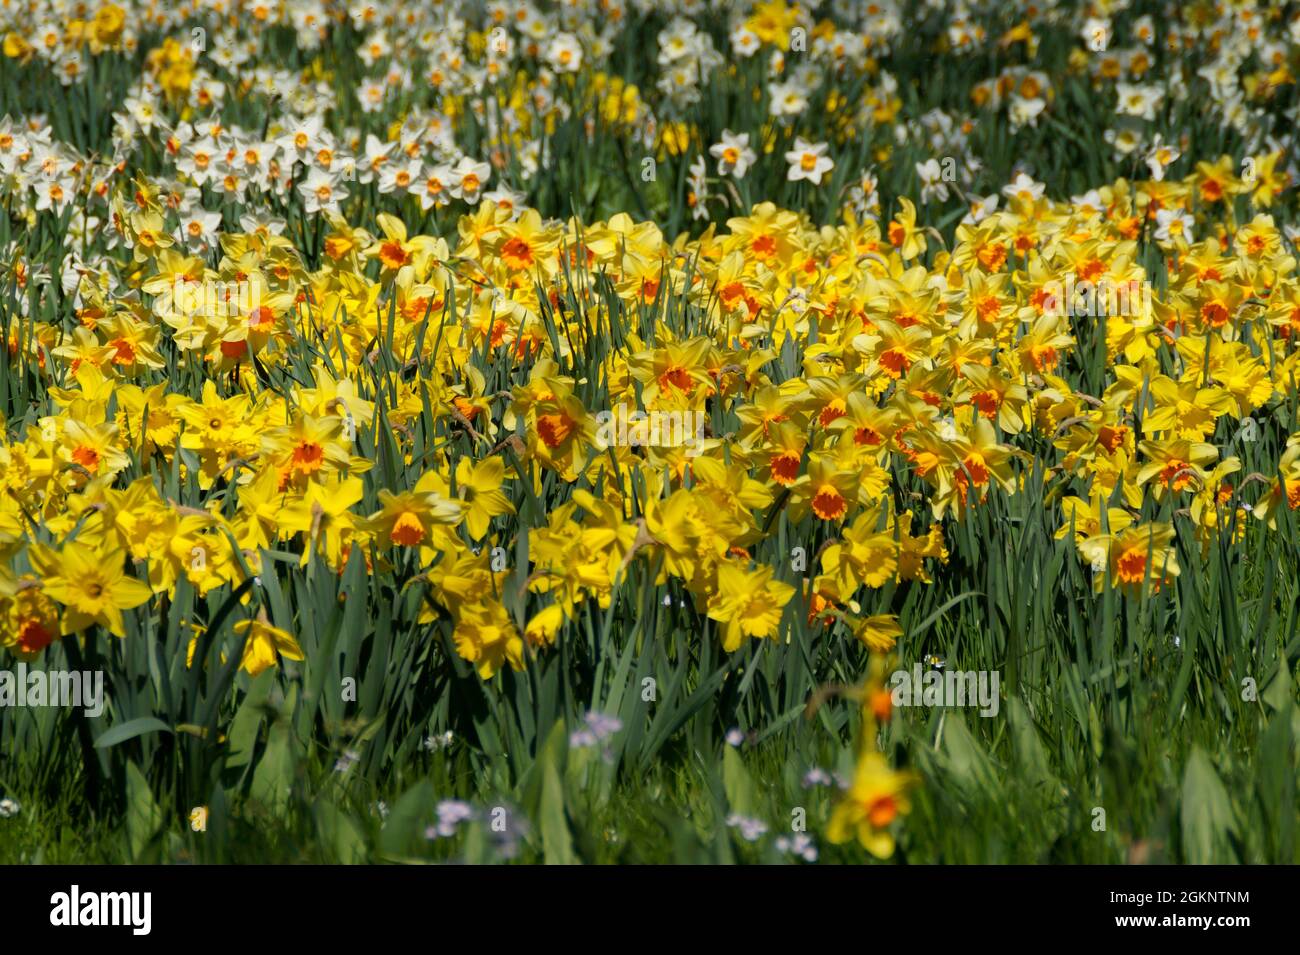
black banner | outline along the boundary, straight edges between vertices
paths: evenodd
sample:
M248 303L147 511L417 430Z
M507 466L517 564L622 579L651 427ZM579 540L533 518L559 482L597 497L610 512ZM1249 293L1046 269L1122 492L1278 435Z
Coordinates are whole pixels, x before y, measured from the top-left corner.
M629 919L675 920L675 905L699 923L701 901L718 911L717 931L731 940L765 931L783 911L792 929L811 931L859 920L863 939L886 941L903 924L998 939L1091 938L1096 936L1183 939L1194 933L1226 943L1260 929L1278 931L1291 922L1284 899L1289 873L1256 867L942 867L866 866L847 871L826 867L733 868L723 873L702 868L538 869L518 866L320 867L33 867L6 871L7 928L17 934L92 935L117 944L186 942L234 930L263 942L374 942L377 932L407 933L430 929L438 916L484 918L495 942L518 931L521 942L560 916L586 934L606 919L626 927Z

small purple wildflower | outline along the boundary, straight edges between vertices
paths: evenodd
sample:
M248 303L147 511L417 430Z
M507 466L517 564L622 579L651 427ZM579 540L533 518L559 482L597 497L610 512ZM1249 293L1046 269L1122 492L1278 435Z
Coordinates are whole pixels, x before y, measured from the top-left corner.
M802 781L803 788L810 788L818 786L831 786L833 781L831 775L825 770L819 767L813 767L806 772Z
M781 836L776 839L775 846L780 852L792 854L801 858L808 862L815 862L818 857L818 851L810 836L800 833L791 837Z
M341 774L348 772L359 759L359 754L355 751L350 749L345 751L336 762L334 768L334 772Z
M738 829L742 838L748 842L755 842L768 831L767 825L761 820L732 813L726 820L728 826Z
M437 824L426 829L425 836L430 840L455 835L461 822L471 819L474 815L474 810L470 804L459 800L444 800L437 803L436 810L438 818Z
M580 748L597 746L605 742L622 729L623 724L619 718L592 711L585 714L582 726L571 733L569 741L570 748Z

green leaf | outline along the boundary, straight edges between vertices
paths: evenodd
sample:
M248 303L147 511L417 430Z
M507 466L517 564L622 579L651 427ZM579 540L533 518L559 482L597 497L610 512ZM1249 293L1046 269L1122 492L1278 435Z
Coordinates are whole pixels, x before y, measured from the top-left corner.
M541 810L539 823L543 842L544 860L547 864L569 865L579 863L573 848L572 839L565 814L563 788L559 774L553 765L548 764L543 771Z
M1271 720L1263 733L1259 748L1260 759L1255 781L1255 788L1267 818L1267 836L1277 848L1273 858L1279 861L1288 861L1294 859L1296 820L1296 793L1297 785L1295 740L1290 712L1277 713Z
M1048 758L1032 718L1021 700L1015 696L1007 699L1007 713L1016 765L1021 777L1032 785L1059 790L1059 783L1051 770Z
M565 811L565 796L558 763L560 754L556 749L563 746L564 722L557 720L542 755L543 762L539 814L539 826L543 843L544 861L548 864L575 865L578 861L575 853Z
M247 694L234 717L228 734L229 750L227 765L233 768L245 767L251 762L262 720L267 714L267 698L276 681L276 672L269 668L252 681Z
M1237 831L1232 806L1227 792L1207 754L1197 745L1189 757L1183 778L1181 818L1183 853L1187 862L1193 864L1217 864L1234 863L1238 861L1232 845L1232 837Z
M157 732L175 732L167 724L153 717L140 717L112 727L97 738L94 743L95 748L104 749L148 733Z
M429 780L425 779L412 786L396 801L384 823L379 839L380 850L388 855L399 856L408 853L421 834L421 827L432 813L435 797L433 785Z
M360 864L367 861L366 841L358 824L350 815L332 803L321 801L316 804L314 813L317 829L322 846L333 851L334 856L333 861L343 864Z
M161 830L163 823L163 812L155 801L147 780L134 761L128 761L125 768L127 797L126 831L131 862L143 861L144 853Z
M250 795L277 816L283 816L287 812L296 772L297 760L297 747L288 718L281 718L272 724L268 737L267 747L253 774ZM286 706L286 710L291 712L292 706Z
M1262 700L1271 708L1280 713L1287 713L1294 704L1295 700L1295 689L1284 657L1275 676L1269 683L1262 695Z
M723 784L729 806L733 812L747 816L756 816L758 812L758 803L755 784L738 751L735 747L728 745L724 748L723 767Z
M955 710L945 714L946 721L943 728L943 752L946 759L946 767L952 779L968 799L994 798L999 791L996 773L987 753L971 733L962 715Z

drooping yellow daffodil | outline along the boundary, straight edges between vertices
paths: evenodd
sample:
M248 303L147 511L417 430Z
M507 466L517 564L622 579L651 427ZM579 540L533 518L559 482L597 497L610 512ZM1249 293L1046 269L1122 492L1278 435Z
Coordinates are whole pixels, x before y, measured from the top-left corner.
M832 843L843 844L855 838L863 848L879 859L889 859L895 851L895 838L890 826L911 809L907 793L913 782L911 775L891 769L882 754L869 750L860 756L850 788L832 813L826 836Z

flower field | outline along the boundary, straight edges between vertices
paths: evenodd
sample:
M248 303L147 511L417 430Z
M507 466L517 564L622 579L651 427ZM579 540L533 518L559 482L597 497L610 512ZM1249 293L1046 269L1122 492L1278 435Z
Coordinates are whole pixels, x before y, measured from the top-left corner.
M1300 5L1245 2L828 2L721 0L28 2L0 5L0 738L0 862L1095 863L1299 862L1296 736L1300 731L1300 286L1295 131L1300 115Z

